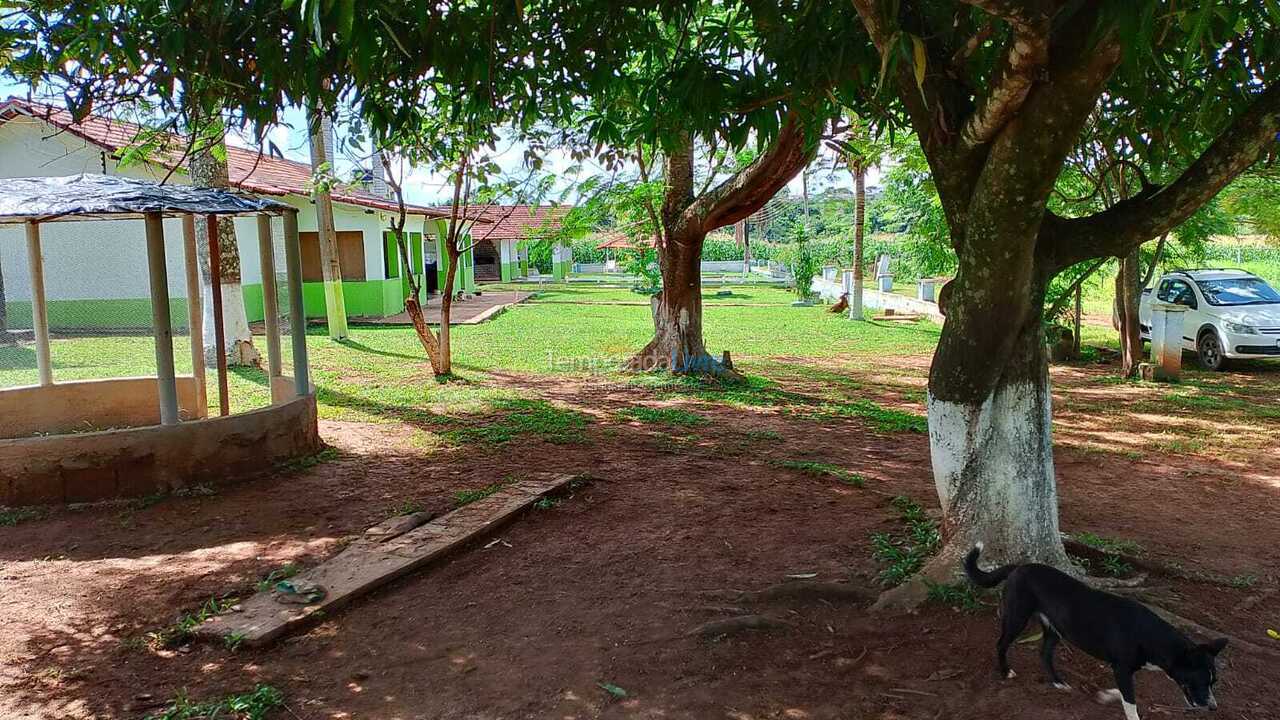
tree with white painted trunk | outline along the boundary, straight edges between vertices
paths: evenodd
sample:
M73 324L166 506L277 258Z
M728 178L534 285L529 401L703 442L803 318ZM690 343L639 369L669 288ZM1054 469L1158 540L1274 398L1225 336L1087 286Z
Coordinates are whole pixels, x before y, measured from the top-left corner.
M240 258L234 220L228 216L220 216L216 222L220 254L219 266L225 345L228 366L257 366L261 364L261 355L254 345L244 304ZM223 128L220 122L193 139L188 167L192 186L229 189L230 185ZM197 251L201 267L204 344L207 364L216 365L216 350L212 295L212 277L207 223L196 222Z
M922 579L951 580L963 552L982 539L994 561L1036 561L1070 569L1060 538L1051 428L1052 405L1042 324L1046 287L1066 268L1109 256L1123 257L1184 221L1271 146L1280 127L1280 85L1274 79L1280 46L1261 39L1277 28L1274 15L1254 26L1240 22L1251 12L1244 3L1183 9L1208 23L1201 45L1188 42L1186 27L1158 12L1159 3L1107 7L1018 0L973 0L964 4L903 0L892 14L874 0L853 1L884 61L887 74L929 160L960 266L949 294L946 320L930 372L928 399L930 442L936 488L943 510L944 550L923 570ZM1185 156L1167 155L1178 167L1167 184L1149 186L1105 210L1073 218L1049 211L1047 200L1069 154L1105 95L1116 112L1103 113L1098 122L1156 127L1147 113L1193 118L1207 97L1219 103L1211 132L1180 132L1178 123L1160 125L1164 142L1189 141ZM1219 53L1240 61L1253 82L1224 81L1216 71ZM918 597L918 583L885 601ZM1159 28L1160 32L1136 33L1135 28ZM1246 46L1254 51L1241 57L1237 48Z

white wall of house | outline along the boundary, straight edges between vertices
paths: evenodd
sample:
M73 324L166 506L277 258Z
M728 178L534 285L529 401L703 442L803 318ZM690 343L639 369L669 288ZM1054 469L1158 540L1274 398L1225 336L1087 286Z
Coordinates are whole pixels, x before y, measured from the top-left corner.
M144 234L142 220L96 220L42 224L41 232L46 271L46 291L50 300L114 299L147 298L149 293ZM157 181L165 179L167 169L146 163L122 168L108 153L92 143L35 119L19 117L0 124L0 178L74 175L84 173L115 175ZM364 233L366 279L373 280L384 278L382 232L389 227L390 215L357 206L334 204L335 226L338 231L360 231ZM6 293L10 301L30 299L24 232L22 226L0 225L0 266L4 273ZM252 284L261 282L256 220L250 216L236 219L243 283ZM169 219L165 223L170 292L173 297L185 297L181 220ZM299 231L315 232L317 225L314 203L306 196L272 197L299 209ZM173 184L188 184L187 175L175 172L166 181ZM275 234L282 232L280 219L273 221Z

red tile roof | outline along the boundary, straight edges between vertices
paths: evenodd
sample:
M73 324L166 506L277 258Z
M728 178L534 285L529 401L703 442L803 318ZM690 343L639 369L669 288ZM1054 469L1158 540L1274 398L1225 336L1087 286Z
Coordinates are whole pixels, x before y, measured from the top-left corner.
M271 156L255 150L227 145L227 158L231 186L250 192L276 196L293 195L310 196L309 184L312 173L309 164ZM133 143L144 129L134 123L93 115L76 124L69 111L12 97L0 105L0 124L19 114L34 117L118 155ZM399 212L395 200L381 197L357 186L337 186L331 194L334 202L393 212ZM406 210L412 214L436 217L449 214L438 209L406 204ZM181 163L181 159L159 153L154 159L157 163L169 168Z
M562 218L573 208L565 206L498 205L486 209L478 214L480 221L495 223L494 227L476 231L473 235L479 239L502 240L523 240L542 231L553 231L558 229Z

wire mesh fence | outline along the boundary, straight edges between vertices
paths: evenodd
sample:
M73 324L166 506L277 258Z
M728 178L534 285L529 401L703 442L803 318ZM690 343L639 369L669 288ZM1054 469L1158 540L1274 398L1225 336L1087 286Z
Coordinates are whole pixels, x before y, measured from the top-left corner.
M155 326L144 222L136 219L45 223L40 226L40 251L53 380L58 382L156 376ZM267 406L272 399L265 329L272 324L280 329L281 375L291 376L290 300L287 288L283 222L279 217L270 218L270 241L265 255L260 249L257 217L236 218L234 238L222 236L223 269L238 268L238 275L228 272L221 285L227 347L231 353L226 382L231 413ZM39 384L34 324L33 272L23 226L0 226L0 389ZM181 219L164 220L164 252L175 371L181 377L195 374L198 360L192 353L192 297L189 291L187 251ZM200 316L209 415L217 415L219 408L212 300L207 253L201 253L196 270ZM274 323L267 321L274 297ZM204 247L204 233L199 231L197 245ZM196 218L196 225L203 231L204 218ZM270 263L264 283L263 262Z

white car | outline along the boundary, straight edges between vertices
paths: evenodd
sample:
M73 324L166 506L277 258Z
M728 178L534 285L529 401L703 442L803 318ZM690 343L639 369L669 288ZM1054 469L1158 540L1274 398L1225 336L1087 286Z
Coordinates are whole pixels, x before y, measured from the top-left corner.
M1153 296L1157 301L1187 306L1182 330L1184 349L1197 353L1201 364L1207 369L1224 370L1232 359L1280 357L1280 294L1263 279L1242 270L1220 269L1175 270L1162 276L1154 287L1144 289L1139 310L1142 339L1150 340L1151 305Z

